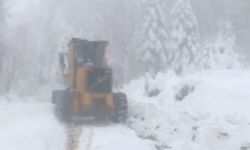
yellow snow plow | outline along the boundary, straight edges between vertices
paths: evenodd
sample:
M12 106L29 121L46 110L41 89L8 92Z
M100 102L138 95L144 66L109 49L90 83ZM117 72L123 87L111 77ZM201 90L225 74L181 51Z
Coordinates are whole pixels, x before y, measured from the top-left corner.
M126 120L127 114L127 96L123 93L112 93L112 69L108 66L106 62L105 53L108 42L104 41L89 41L76 38L73 38L70 42L68 46L68 51L65 53L59 53L59 60L66 87L65 89L54 90L52 94L52 103L55 104L55 114L60 121L68 123L72 122L76 118L82 118L91 117L98 121L104 121L108 119L117 122L122 122Z

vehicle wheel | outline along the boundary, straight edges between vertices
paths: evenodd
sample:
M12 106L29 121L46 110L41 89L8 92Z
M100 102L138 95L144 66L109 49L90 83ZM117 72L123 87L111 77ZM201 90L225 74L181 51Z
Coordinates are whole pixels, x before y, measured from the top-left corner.
M58 120L64 123L71 123L73 117L72 106L71 99L71 95L70 91L66 90L58 90L53 92L53 101L55 105L55 114Z
M125 122L127 118L127 114L128 104L126 95L123 93L114 93L113 95L114 105L114 109L112 113L111 118L112 121L117 123L121 123Z

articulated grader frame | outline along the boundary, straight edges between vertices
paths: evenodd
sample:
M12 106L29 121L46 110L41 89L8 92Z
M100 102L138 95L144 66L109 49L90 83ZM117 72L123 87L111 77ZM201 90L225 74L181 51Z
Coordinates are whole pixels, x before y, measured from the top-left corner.
M126 120L127 114L127 96L123 93L112 93L112 69L107 66L105 56L105 52L108 42L104 41L90 41L74 38L70 42L68 52L59 54L60 65L63 75L66 87L66 89L54 90L52 94L52 101L55 105L55 113L58 119L63 122L70 123L76 118L80 118L91 117L98 121L103 121L107 119L111 120L115 122L122 122Z

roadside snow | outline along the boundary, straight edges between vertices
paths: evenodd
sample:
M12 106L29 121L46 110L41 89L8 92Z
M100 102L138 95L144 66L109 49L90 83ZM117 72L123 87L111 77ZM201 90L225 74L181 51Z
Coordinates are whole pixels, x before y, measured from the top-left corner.
M130 107L130 117L128 123L131 127L137 131L140 136L153 141L159 145L160 149L170 149L179 150L183 149L198 150L218 150L225 149L229 150L242 149L250 149L250 98L250 71L206 71L183 77L177 77L172 73L162 74L158 74L155 79L149 78L141 78L132 82L124 87L124 91L128 94ZM156 96L149 97L147 93L156 89L160 92ZM182 99L175 99L178 94L184 95ZM182 90L185 86L187 90Z
M40 102L33 103L11 102L0 102L0 143L1 149L8 150L63 150L64 146L65 135L63 129L56 121L53 116L51 112L51 106L47 103L38 103Z

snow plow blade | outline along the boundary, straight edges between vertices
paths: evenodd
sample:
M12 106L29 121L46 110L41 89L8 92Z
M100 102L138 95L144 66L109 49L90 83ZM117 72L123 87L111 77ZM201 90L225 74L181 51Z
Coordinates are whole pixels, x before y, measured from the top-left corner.
M113 106L114 107L109 107L105 101L106 100L97 100L93 99L93 101L91 105L87 107L83 105L85 104L78 103L79 106L75 107L74 106L74 100L71 98L73 97L72 93L67 90L55 90L54 92L53 90L52 102L55 106L54 108L54 112L57 119L61 122L65 123L82 122L93 119L96 121L100 122L107 121L112 121L116 123L122 123L126 121L127 115L128 106L127 99L126 95L122 93L116 93L112 94ZM80 108L80 110L77 109Z

